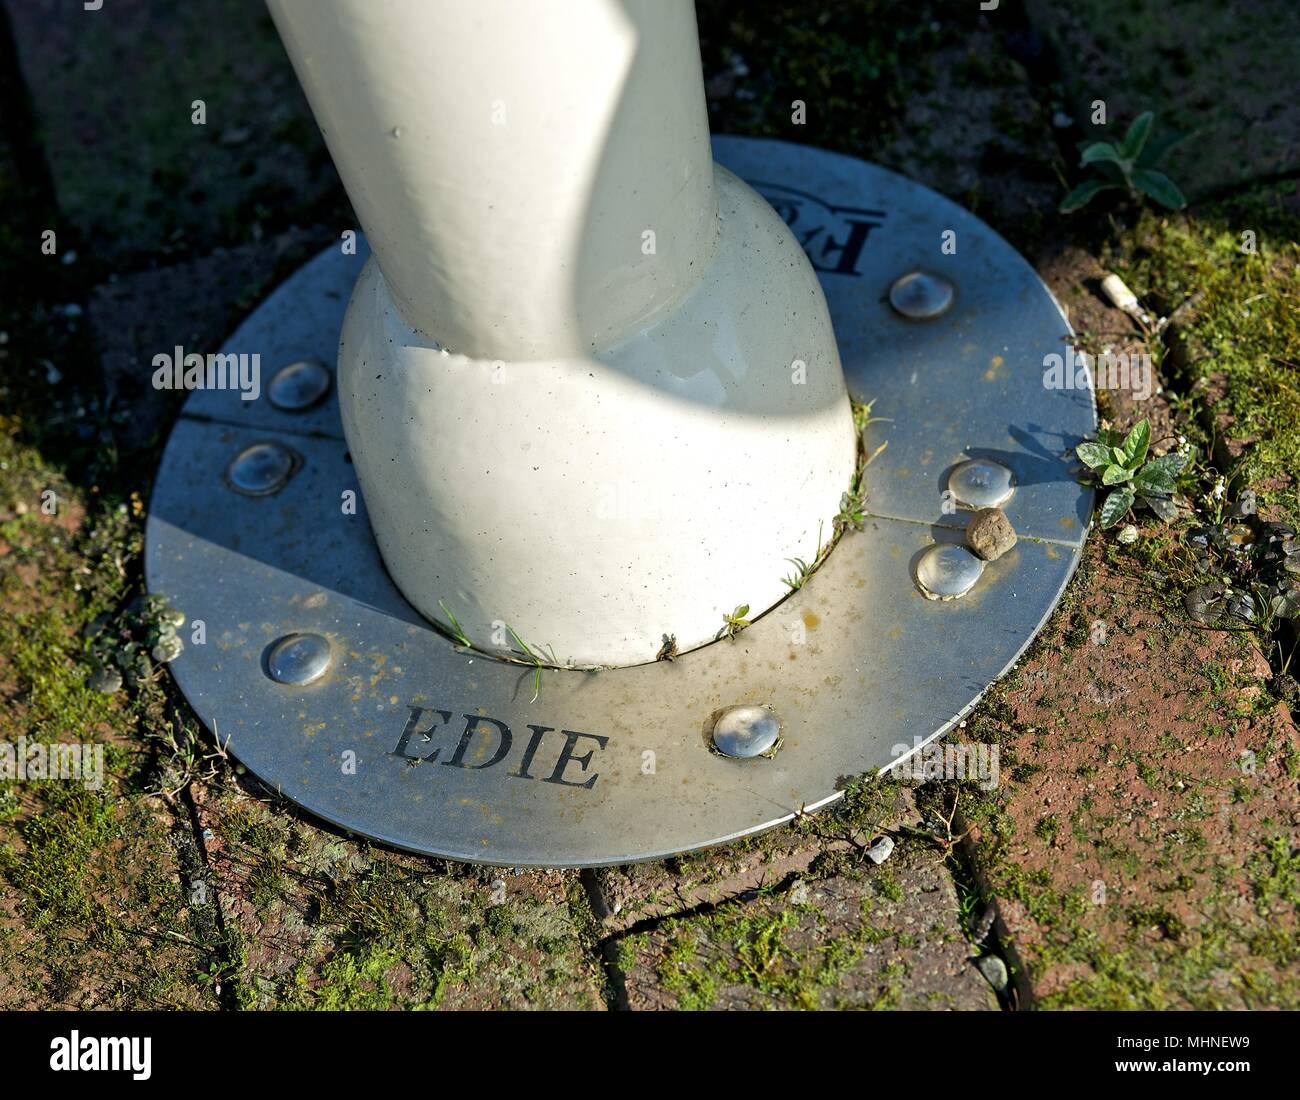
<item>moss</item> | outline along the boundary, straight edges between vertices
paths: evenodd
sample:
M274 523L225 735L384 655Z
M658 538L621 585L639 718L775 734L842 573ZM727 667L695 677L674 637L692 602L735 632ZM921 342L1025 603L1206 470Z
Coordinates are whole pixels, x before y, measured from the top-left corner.
M96 896L92 864L95 851L114 837L113 801L104 791L93 792L76 783L49 781L41 784L45 812L27 818L19 830L25 848L20 856L11 851L0 855L0 871L22 893L23 903L37 926L52 925L61 929L87 924L103 904Z
M1300 519L1300 505L1293 473L1300 468L1300 243L1300 218L1285 212L1280 196L1296 193L1296 183L1252 191L1246 198L1200 210L1197 218L1143 215L1130 239L1117 248L1111 260L1136 292L1168 311L1197 294L1192 318L1183 335L1189 348L1183 368L1188 383L1214 416L1231 418L1226 424L1234 440L1248 441L1239 470L1245 482L1257 488L1262 506L1280 511L1293 523ZM1255 233L1255 252L1243 251L1243 232Z
M387 978L387 972L399 962L399 955L392 950L372 946L353 952L342 953L326 961L314 976L304 965L296 972L293 992L280 1006L287 1009L313 1008L326 1011L349 1010L381 1010L393 1006L394 994Z
M1090 635L1090 623L1089 618L1084 609L1078 609L1071 618L1069 629L1064 638L1064 644L1070 648L1075 649L1080 648L1088 642Z
M643 963L648 952L654 951L653 974L660 987L674 996L677 1008L695 1010L742 1005L805 1009L830 1008L845 999L840 988L846 974L860 964L868 949L892 941L903 947L916 945L915 937L876 915L877 896L902 903L903 893L885 872L873 869L869 877L874 892L862 898L857 918L830 933L827 917L815 903L793 904L770 887L759 891L756 898L731 900L704 912L660 921L654 932L625 937L618 945L616 957L620 969L629 974ZM854 989L853 1006L893 1007L900 1001L907 968L901 962L886 963L875 973L872 987Z
M673 931L656 969L656 975L665 990L676 997L678 1007L686 1011L706 1010L713 1006L718 982L710 969L702 964L697 949L697 931L687 924Z
M1166 938L1176 940L1182 939L1186 931L1183 921L1162 905L1130 909L1130 920L1135 929L1155 928Z
M1045 871L1027 872L1007 860L994 871L995 892L1022 905L1043 934L1034 947L1030 962L1044 970L1060 967L1078 975L1042 999L1043 1008L1162 1009L1181 1007L1220 1009L1237 1004L1239 997L1256 1006L1293 1007L1300 1002L1300 985L1292 977L1300 957L1295 930L1300 860L1289 839L1279 835L1263 843L1248 859L1260 922L1243 922L1231 903L1237 891L1230 879L1200 904L1200 919L1190 927L1170 907L1158 904L1119 909L1113 899L1095 907L1081 888L1058 894ZM1122 917L1126 930L1119 939L1100 937L1095 921ZM1182 872L1161 888L1167 892L1186 894L1195 882ZM1148 852L1134 870L1144 870L1151 857Z
M900 904L904 899L904 893L891 871L883 870L873 878L873 886L881 896Z
M327 878L315 876L284 891L290 922L300 921L304 960L288 977L243 973L240 980L256 988L258 1004L308 1008L357 1007L377 1008L498 1007L596 1007L600 982L598 954L587 950L567 907L536 898L526 891L509 891L505 903L494 903L489 880L477 872L407 867L381 855L358 873L339 869Z
M89 739L98 728L111 725L120 712L114 700L89 688L86 683L86 668L80 663L82 648L62 608L54 607L15 614L0 620L0 649L7 654L25 697L24 713L17 731L44 741L64 739Z
M622 976L604 973L596 961L605 957L601 929L586 886L581 875L575 873L569 876L565 891L567 910L581 958L585 961L593 985L601 990L606 1007L613 1008L618 1005L620 997L619 983ZM542 944L553 954L573 953L574 944L567 938ZM616 959L613 964L619 969L623 969Z
M1293 847L1291 838L1279 835L1271 838L1252 855L1249 866L1257 910L1264 918L1287 917L1294 918L1300 915L1300 851Z

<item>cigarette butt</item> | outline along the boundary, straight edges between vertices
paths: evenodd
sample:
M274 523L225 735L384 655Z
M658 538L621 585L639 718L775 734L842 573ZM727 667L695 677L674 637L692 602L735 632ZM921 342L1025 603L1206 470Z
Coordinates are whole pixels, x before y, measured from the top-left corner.
M1118 275L1111 273L1104 278L1101 284L1101 289L1111 303L1116 307L1129 314L1141 312L1139 306L1137 298Z

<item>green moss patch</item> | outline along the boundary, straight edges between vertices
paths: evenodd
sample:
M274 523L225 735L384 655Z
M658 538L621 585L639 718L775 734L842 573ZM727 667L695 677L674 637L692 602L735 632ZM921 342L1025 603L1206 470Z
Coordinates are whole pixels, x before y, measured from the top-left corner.
M1293 214L1296 184L1263 190L1231 205L1221 204L1193 218L1143 215L1130 238L1115 250L1111 261L1135 291L1168 312L1190 299L1190 318L1183 330L1182 387L1209 410L1218 432L1239 445L1240 469L1243 485L1255 486L1264 505L1296 522L1300 519L1296 474L1300 469L1300 243L1300 216Z

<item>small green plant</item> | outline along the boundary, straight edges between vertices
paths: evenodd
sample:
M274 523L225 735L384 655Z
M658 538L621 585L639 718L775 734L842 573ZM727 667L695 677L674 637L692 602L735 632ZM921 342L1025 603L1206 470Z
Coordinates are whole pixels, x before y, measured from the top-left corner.
M1108 528L1119 522L1136 503L1145 505L1166 523L1177 515L1177 508L1172 499L1179 477L1191 456L1189 451L1181 450L1147 461L1150 439L1149 419L1143 418L1126 436L1109 429L1101 430L1098 441L1081 443L1076 448L1076 453L1102 485L1112 489L1101 506L1099 520L1102 528Z
M799 557L785 559L795 567L792 573L782 578L783 582L792 592L798 591L816 568L815 562L811 565Z
M874 398L872 401L863 403L851 402L851 407L856 431L860 438L867 427L875 423L889 423L893 421L889 418L871 416L875 402Z
M201 731L181 719L178 723L166 722L159 731L149 735L149 740L159 745L163 750L162 765L159 771L157 786L148 788L169 803L192 782L212 783L220 773L222 765L230 762L226 750L230 738L223 742L214 719L213 730L216 747L210 751L202 736Z
M715 636L715 640L724 638L733 639L743 629L750 625L750 621L747 617L750 610L749 605L745 604L737 607L730 615L723 614L724 624Z
M834 519L833 524L837 531L852 530L862 530L865 524L865 491L855 483L854 487L842 494L840 504L840 510Z
M1148 110L1134 119L1121 142L1094 142L1081 145L1081 167L1091 167L1092 174L1069 193L1060 205L1060 212L1067 213L1081 208L1099 193L1113 189L1124 189L1133 197L1144 194L1164 207L1178 209L1186 205L1186 200L1173 181L1155 167L1185 135L1170 133L1156 139L1150 139L1155 115Z
M473 648L472 644L462 628L458 620L443 601L439 599L439 606L447 616L450 623L449 631L458 644L466 648Z
M848 530L860 530L864 528L866 502L865 471L871 464L887 447L889 441L884 441L865 457L862 447L847 491L842 494L839 511L832 523L836 538ZM870 424L878 422L887 422L886 418L871 417L871 412L874 402L864 404L853 404L852 409L860 445L864 445L863 433Z
M550 649L545 651L538 647L531 647L525 643L513 628L506 624L506 628L517 647L516 652L518 662L533 666L533 678L534 694L531 701L535 703L540 694L541 674L545 667L557 667L559 663Z
M811 576L821 565L834 544L834 540L829 544L823 544L823 526L819 520L817 547L815 556L811 564L798 557L785 559L796 567L790 574L782 578L783 583L787 585L791 592L798 591Z

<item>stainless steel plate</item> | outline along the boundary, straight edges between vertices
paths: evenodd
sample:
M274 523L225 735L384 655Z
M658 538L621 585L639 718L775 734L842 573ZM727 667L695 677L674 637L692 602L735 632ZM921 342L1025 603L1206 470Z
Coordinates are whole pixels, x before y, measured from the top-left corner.
M938 195L872 165L819 150L763 140L718 138L715 155L774 202L820 268L853 395L876 401L871 439L890 443L869 470L870 516L865 531L847 537L805 587L738 636L667 663L598 672L545 671L535 699L532 670L459 651L406 604L381 565L342 438L334 396L298 412L222 390L193 393L166 447L151 504L147 551L148 586L205 626L205 644L190 644L170 667L196 712L255 774L303 807L347 830L422 853L509 866L587 866L650 859L716 844L770 827L835 799L843 777L894 765L952 726L1016 659L1052 610L1077 562L1092 498L1069 474L1069 448L1096 427L1092 393L1043 388L1043 357L1063 349L1069 327L1031 267L985 225ZM966 516L943 498L952 467L970 457L992 458L1012 468L1018 487L1005 508L1022 538L960 601L930 602L914 586L915 559L935 541L959 541ZM261 353L265 378L285 364L315 358L333 365L347 295L364 259L334 249L317 257L284 283L236 332L223 351ZM773 758L733 759L712 751L711 735L720 712L741 703L767 706L780 722L782 744ZM235 492L225 475L235 455L277 441L300 459L282 490L258 497ZM955 288L951 306L928 321L905 319L888 302L894 280L915 269L938 274ZM311 657L310 683L281 683L285 653ZM320 641L275 647L289 635L320 635ZM957 253L942 252L945 230L956 232Z

